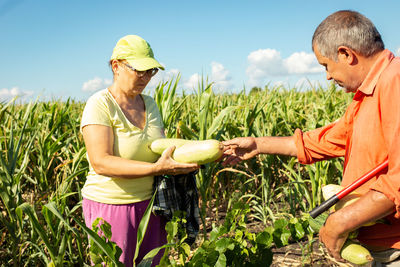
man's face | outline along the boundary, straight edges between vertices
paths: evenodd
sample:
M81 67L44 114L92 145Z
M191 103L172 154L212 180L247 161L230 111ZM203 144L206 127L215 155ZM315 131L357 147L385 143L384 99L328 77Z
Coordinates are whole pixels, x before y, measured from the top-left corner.
M338 53L338 60L336 61L330 59L321 55L315 46L314 51L317 59L320 64L325 67L326 72L327 76L327 80L332 80L341 87L347 92L355 92L361 84L361 83L356 75L355 67L346 59L346 55Z

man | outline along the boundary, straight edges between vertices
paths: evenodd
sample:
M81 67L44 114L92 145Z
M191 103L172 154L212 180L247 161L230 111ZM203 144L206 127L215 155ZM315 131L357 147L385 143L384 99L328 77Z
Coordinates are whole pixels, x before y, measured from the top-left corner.
M317 27L312 40L312 48L319 63L326 68L327 80L333 80L347 92L355 93L354 98L343 117L337 121L326 126L307 132L297 129L292 137L244 137L225 141L225 164L234 164L260 154L275 154L296 156L301 163L309 164L322 160L338 157L345 157L342 186L346 186L385 160L389 160L389 168L356 190L363 195L357 202L330 215L319 234L329 253L341 261L340 251L349 233L359 228L359 241L371 251L376 260L381 262L392 261L398 254L400 247L400 77L400 59L384 48L383 42L379 33L371 21L357 12L345 10L336 12L329 16ZM365 223L375 221L384 217L389 224L378 224L368 227L360 227ZM379 260L380 255L390 256Z

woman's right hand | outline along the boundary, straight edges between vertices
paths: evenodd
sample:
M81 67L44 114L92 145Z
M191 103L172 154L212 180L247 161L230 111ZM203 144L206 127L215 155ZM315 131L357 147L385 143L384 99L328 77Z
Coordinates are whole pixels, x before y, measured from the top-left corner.
M175 146L172 146L164 150L161 156L157 161L155 164L157 165L159 170L159 174L167 174L174 175L188 173L195 171L201 167L197 164L193 163L182 163L175 161L172 157L173 151L175 150Z

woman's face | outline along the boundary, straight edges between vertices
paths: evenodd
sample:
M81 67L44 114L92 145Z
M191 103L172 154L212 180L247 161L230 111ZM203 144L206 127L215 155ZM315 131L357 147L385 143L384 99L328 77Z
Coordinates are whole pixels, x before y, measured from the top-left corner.
M143 73L138 74L135 70L126 63L119 62L117 69L115 73L115 78L118 84L122 85L121 89L127 93L140 94L145 88L151 79L152 76L150 71Z

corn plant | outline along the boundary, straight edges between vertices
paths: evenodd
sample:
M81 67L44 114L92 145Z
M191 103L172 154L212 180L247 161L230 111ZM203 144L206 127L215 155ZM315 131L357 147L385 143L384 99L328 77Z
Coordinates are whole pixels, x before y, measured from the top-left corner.
M67 100L18 104L14 101L0 104L0 228L3 234L0 240L0 257L5 265L74 265L85 266L88 262L89 244L88 235L99 242L104 257L113 258L110 264L116 264L116 253L96 237L97 233L83 224L81 220L81 190L89 167L85 156L86 152L79 130L80 118L84 103ZM247 94L245 88L237 93L227 94L213 94L213 84L202 78L195 93L177 95L180 80L179 76L157 86L154 97L161 113L167 136L196 140L212 139L225 140L242 136L289 136L298 128L307 131L334 121L342 115L352 96L337 90L333 83L325 87L316 87L308 91L292 88L266 86ZM276 233L277 237L286 237L294 219L321 202L321 188L325 183L340 183L342 168L342 159L337 159L305 166L288 157L268 155L261 155L233 167L224 168L218 163L205 164L197 176L198 187L200 192L204 235L204 243L209 231L218 227L220 215L225 220L226 214L238 202L244 202L250 207L247 218L253 223L260 223L267 227L275 224L275 229L285 229L282 234ZM210 214L216 215L213 225L204 219ZM229 248L223 252L228 261ZM183 251L188 250L181 241L180 245ZM289 221L288 225L282 224L281 219ZM167 244L163 248L172 248L173 244ZM291 233L291 241L296 240ZM147 262L153 257L149 254Z
M82 265L85 261L82 246L83 243L78 230L70 226L64 218L59 212L53 203L50 203L42 207L42 214L47 224L45 228L39 220L39 218L34 207L25 202L17 207L16 212L19 218L20 224L24 226L25 214L28 218L32 229L29 244L37 250L37 254L43 263L49 266L63 266L66 262L70 262L73 258L77 256L71 245L71 241L78 246L79 255L77 261ZM34 258L33 263L38 264ZM43 242L44 246L39 245Z
M180 79L180 74L175 79L171 79L169 82L161 83L155 88L154 98L159 108L165 129L166 135L168 137L172 137L176 135L176 125L179 120L179 112L187 97L183 97L182 99L178 99L176 93L178 83Z
M26 136L27 123L37 107L36 103L28 106L25 110L20 110L17 114L24 122L22 128L9 116L2 125L1 129L3 134L0 144L1 148L0 161L1 166L0 171L0 195L2 206L2 212L0 212L0 222L5 226L6 230L10 237L8 248L11 250L10 252L14 266L18 266L21 261L20 246L23 240L23 226L20 224L16 214L16 210L19 205L23 203L22 189L25 176L25 171L29 163L29 152L32 146L34 140L32 136ZM6 109L10 104L3 107L0 113L4 114ZM15 106L10 110L15 112Z
M1 178L1 211L0 215L1 227L5 233L12 237L3 244L5 249L11 250L10 257L3 257L4 262L11 262L16 266L21 266L22 263L33 264L40 262L62 265L62 259L80 263L84 263L84 243L75 241L79 238L76 232L72 234L63 233L62 229L56 229L51 226L62 225L54 219L43 205L41 215L36 215L47 199L56 199L57 207L65 215L75 212L79 208L71 202L71 196L79 194L73 187L80 187L81 182L79 177L84 176L87 169L87 163L84 158L85 153L76 134L76 119L79 115L75 111L76 105L71 105L68 101L62 105L36 102L25 106L10 103L1 108L2 136L0 140ZM48 222L47 227L42 226L41 218ZM39 166L45 166L41 173L37 172ZM61 245L57 251L53 248L53 244ZM66 256L59 256L65 252ZM49 251L49 256L44 252ZM70 131L64 132L65 128ZM72 250L77 249L79 253ZM40 244L44 244L43 248Z

